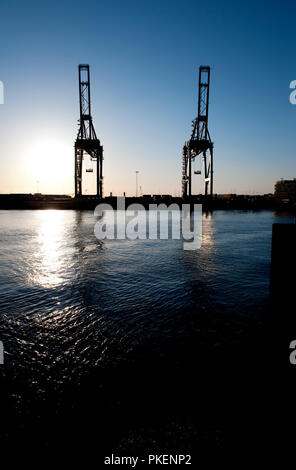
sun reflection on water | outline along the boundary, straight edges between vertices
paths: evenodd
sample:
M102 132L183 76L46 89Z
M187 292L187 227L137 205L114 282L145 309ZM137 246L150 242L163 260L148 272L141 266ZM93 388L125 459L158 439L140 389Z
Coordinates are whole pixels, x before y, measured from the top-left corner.
M208 252L212 251L214 243L213 236L214 235L213 216L211 212L207 212L203 214L203 222L202 220L203 225L202 232L203 230L202 241L202 248Z
M65 255L63 252L63 243L65 226L64 225L64 215L62 211L54 210L47 210L45 211L41 211L38 215L38 226L37 230L35 260L32 272L31 280L36 284L46 287L51 287L59 285L63 283L64 279L62 275Z

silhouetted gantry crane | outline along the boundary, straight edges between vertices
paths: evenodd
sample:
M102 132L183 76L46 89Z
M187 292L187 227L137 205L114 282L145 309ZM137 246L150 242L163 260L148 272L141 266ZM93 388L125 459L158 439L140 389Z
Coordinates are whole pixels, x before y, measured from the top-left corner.
M182 192L183 198L191 197L192 191L192 161L193 161L200 156L203 161L204 173L204 194L212 196L213 194L213 146L208 129L209 88L210 82L210 66L201 66L199 69L199 82L198 105L198 113L197 117L193 122L193 129L190 139L185 144L183 148L182 163ZM198 170L193 172L196 174L202 174L202 170Z
M103 162L103 149L97 136L93 125L91 113L90 88L90 78L89 65L78 65L79 79L80 114L80 115L78 136L75 142L75 197L79 197L82 196L82 175L84 154L88 154L91 161L96 161L97 197L103 197L103 176L102 172ZM93 172L92 168L86 168L86 172Z

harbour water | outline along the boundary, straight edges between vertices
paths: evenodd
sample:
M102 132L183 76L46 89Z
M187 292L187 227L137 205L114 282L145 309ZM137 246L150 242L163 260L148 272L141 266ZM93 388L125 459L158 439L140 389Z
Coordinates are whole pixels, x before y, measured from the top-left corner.
M181 240L110 240L98 241L94 235L94 212L53 210L19 211L0 211L0 338L4 346L4 365L0 366L1 427L2 441L7 448L31 449L37 446L47 452L51 449L71 449L72 456L81 449L95 450L98 461L110 452L124 453L167 450L189 454L214 449L222 452L237 428L235 413L229 411L231 407L237 408L241 421L244 407L241 403L240 386L245 378L245 362L255 355L258 368L262 326L269 308L269 281L272 222L291 223L292 217L279 216L270 211L217 211L203 215L203 242L200 250L184 252ZM232 383L234 369L240 380Z

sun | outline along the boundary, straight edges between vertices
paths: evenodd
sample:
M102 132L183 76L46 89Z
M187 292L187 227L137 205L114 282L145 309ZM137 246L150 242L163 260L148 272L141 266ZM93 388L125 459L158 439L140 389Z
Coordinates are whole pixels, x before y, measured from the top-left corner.
M66 192L69 185L69 177L72 181L73 171L73 149L68 145L61 141L50 139L40 139L40 140L33 142L26 154L26 165L33 189L40 188L40 192L49 193Z

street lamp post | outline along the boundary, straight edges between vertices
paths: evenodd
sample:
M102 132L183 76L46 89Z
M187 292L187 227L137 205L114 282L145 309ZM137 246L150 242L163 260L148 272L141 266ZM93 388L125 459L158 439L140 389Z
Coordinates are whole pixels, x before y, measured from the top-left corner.
M136 175L136 197L138 197L138 177L139 171L135 171Z

